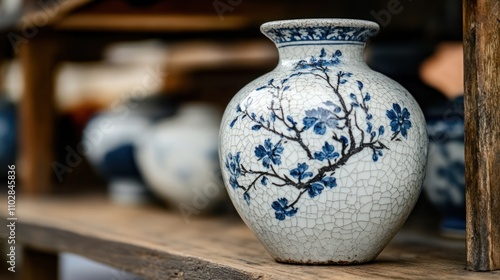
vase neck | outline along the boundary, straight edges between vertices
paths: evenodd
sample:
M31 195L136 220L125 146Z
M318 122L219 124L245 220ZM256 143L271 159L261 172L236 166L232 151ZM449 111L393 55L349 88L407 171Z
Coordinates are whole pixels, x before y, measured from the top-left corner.
M325 44L319 43L317 44L307 44L295 46L278 47L279 57L279 62L280 66L290 66L299 64L304 61L309 63L311 62L318 61L326 64L330 66L335 66L345 64L353 65L354 64L365 64L364 55L364 44Z
M342 19L305 19L303 20L290 20L269 22L262 25L260 30L275 43L279 51L281 64L286 64L303 60L316 59L321 59L328 63L335 64L337 60L345 61L351 63L359 62L364 64L364 47L367 40L378 32L378 24L369 21Z

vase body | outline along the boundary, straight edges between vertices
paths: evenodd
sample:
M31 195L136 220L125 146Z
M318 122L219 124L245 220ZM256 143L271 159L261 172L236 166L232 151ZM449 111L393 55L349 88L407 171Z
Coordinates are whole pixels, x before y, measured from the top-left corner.
M257 236L275 260L288 263L330 264L344 264L361 263L373 260L396 233L410 213L420 193L425 169L428 142L423 114L412 96L396 82L368 68L363 59L365 41L378 31L378 24L366 21L331 19L313 19L271 22L263 25L260 30L278 45L280 64L271 72L253 81L238 92L229 104L222 119L219 146L223 178L230 197L241 217Z

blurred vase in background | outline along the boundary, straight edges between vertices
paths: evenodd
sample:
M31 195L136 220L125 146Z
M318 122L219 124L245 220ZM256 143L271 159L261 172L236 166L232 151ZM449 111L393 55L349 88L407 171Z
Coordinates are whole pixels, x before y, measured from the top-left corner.
M14 104L6 99L0 96L0 165L1 170L0 177L7 176L7 166L15 164L16 157L17 143L17 122L16 109Z
M461 238L465 237L465 171L464 148L464 108L463 97L459 97L454 100L439 104L426 111L426 117L428 129L428 134L430 139L426 177L424 184L425 192L431 201L442 215L442 219L440 228L443 235L451 237L456 237Z
M172 116L175 112L175 105L167 97L159 96L154 96L139 100L131 100L125 104L95 115L89 122L83 133L83 140L91 144L87 153L87 157L98 173L107 179L109 183L109 193L112 200L118 203L132 204L148 202L151 196L138 169L134 154L138 140L149 128L155 122L161 119Z
M182 210L191 209L195 212L209 212L219 206L226 196L221 179L217 151L217 147L220 117L216 109L208 105L193 103L182 106L175 117L164 120L151 127L148 132L143 135L136 151L140 171L153 192L163 199L169 205Z

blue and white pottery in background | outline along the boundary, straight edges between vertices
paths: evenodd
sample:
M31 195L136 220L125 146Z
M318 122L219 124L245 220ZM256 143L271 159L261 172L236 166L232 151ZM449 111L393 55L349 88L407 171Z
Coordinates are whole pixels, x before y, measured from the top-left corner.
M142 177L138 169L135 157L135 151L138 140L149 129L152 124L161 119L172 116L175 112L174 106L168 98L159 96L138 100L132 100L121 106L98 114L89 121L83 133L83 141L89 149L86 153L87 157L98 173L107 179L109 183L109 195L114 202L128 204L144 203L151 199L151 193L145 185Z
M14 104L9 101L5 100L4 98L0 98L0 167L2 172L0 176L1 177L7 176L8 165L12 165L15 164L17 147L17 122L16 109Z
M368 21L340 19L307 19L270 22L261 26L261 31L277 45L280 58L278 66L271 72L253 81L238 92L226 108L221 125L219 154L224 182L235 207L243 219L261 241L275 260L287 263L330 264L346 264L361 263L373 260L396 233L410 213L420 193L426 164L428 142L424 117L414 98L397 83L369 68L363 60L365 42L379 30L378 24Z
M432 108L426 112L426 117L430 141L426 177L424 184L424 188L427 195L431 201L442 215L441 230L443 234L452 237L465 237L465 218L466 214L465 203L465 170L464 147L464 109L463 96L455 100Z
M149 186L156 195L172 206L179 209L183 214L196 214L210 211L218 206L227 196L221 180L217 149L220 118L220 113L214 108L208 105L192 103L180 107L178 113L175 117L159 122L143 135L136 153L140 170Z

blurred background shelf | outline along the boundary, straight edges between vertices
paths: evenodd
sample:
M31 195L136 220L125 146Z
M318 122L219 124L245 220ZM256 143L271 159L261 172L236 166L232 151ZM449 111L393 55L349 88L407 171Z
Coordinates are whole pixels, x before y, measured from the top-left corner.
M359 266L314 266L284 265L275 262L245 225L236 216L206 217L190 216L187 220L177 213L169 213L156 206L126 207L110 204L104 196L84 195L77 197L19 198L17 207L18 214L17 240L26 246L25 257L30 260L30 254L37 252L33 259L42 254L46 264L23 267L23 272L29 272L41 279L40 275L49 273L48 268L57 266L49 263L57 261L56 252L74 253L149 279L168 279L172 278L195 279L357 279L361 278L418 279L491 279L500 277L500 272L476 273L465 270L465 245L462 241L444 240L434 235L422 234L416 227L407 226L396 236L373 263ZM2 208L2 219L6 219L6 213ZM4 226L1 235L8 235Z

